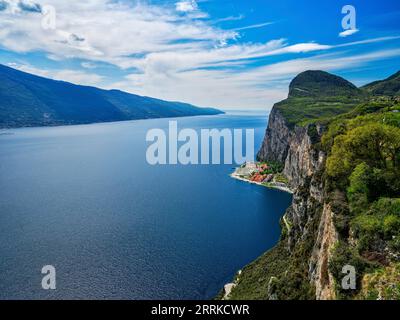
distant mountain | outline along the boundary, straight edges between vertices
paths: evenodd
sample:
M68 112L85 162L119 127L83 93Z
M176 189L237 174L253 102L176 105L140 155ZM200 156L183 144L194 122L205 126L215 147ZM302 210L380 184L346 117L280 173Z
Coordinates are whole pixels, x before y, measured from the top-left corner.
M378 81L373 82L361 88L375 95L389 95L391 96L396 95L400 95L400 71L398 71L398 72L394 74L386 79Z
M32 126L47 126L73 124L80 124L141 119L221 114L224 112L211 108L200 108L189 104L177 102L169 102L153 98L140 96L116 90L104 90L93 87L77 85L68 82L52 80L16 70L0 64L0 128Z
M289 89L289 97L311 97L322 96L326 97L333 96L347 96L360 95L362 91L350 82L338 76L322 71L317 71L309 70L301 73L294 78L290 84Z

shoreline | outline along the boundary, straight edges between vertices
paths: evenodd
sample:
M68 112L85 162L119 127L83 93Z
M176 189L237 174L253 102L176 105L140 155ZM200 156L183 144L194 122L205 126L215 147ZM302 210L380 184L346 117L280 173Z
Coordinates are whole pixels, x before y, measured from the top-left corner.
M6 131L22 129L28 129L49 128L72 127L81 126L85 126L103 124L114 124L131 122L151 120L161 120L165 119L174 120L178 120L182 118L200 117L215 116L227 115L228 113L221 110L220 109L221 113L211 114L186 115L181 116L167 117L142 118L134 119L115 120L105 121L92 122L72 123L48 124L50 125L30 125L20 126L0 127L0 131Z
M270 182L266 183L262 182L254 181L247 179L238 173L238 170L242 167L236 167L233 173L229 174L231 178L252 184L253 184L272 189L276 189L280 191L290 193L288 194L292 194L295 192L287 186L278 185L274 182ZM233 282L227 283L224 286L222 290L223 294L222 295L221 300L228 300L232 290L237 286L242 269L241 269L235 274ZM284 214L282 217L283 220L287 229L291 229L287 222ZM275 247L279 241L275 245L271 248Z
M262 182L252 181L248 179L242 177L238 174L237 173L237 167L234 172L230 174L230 176L231 178L246 182L252 184L254 184L272 189L275 189L292 194L295 192L287 186L286 187L274 184L274 182L273 182L266 184Z

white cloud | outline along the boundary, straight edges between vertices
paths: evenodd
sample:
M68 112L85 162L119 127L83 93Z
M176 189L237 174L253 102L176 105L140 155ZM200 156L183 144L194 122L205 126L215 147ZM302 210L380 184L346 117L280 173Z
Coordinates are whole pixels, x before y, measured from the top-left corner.
M89 62L82 62L81 65L83 68L88 69L93 69L97 68L97 65L95 63Z
M360 30L356 29L350 29L339 33L339 36L342 37L346 37L354 34L358 32Z
M335 47L347 47L357 45L374 43L387 41L400 39L400 36L385 36L387 37L382 37L374 38L363 40L345 43L340 45L336 45Z
M200 20L201 12L183 17L172 8L132 2L113 2L105 0L77 1L53 0L36 0L39 5L49 4L55 7L57 14L57 30L45 30L41 28L42 13L32 14L14 13L9 10L0 11L0 43L4 48L17 52L44 51L53 57L66 58L78 58L108 62L123 68L131 66L131 57L141 56L152 52L175 51L200 49L207 50L224 42L235 39L237 35L236 31L223 30L213 26L208 22Z
M190 0L192 1L180 1L175 4L176 8L177 11L182 12L189 12L196 11L198 8L197 2L194 0Z
M327 45L323 45L316 43L300 43L298 44L286 46L280 49L273 51L272 54L294 53L303 53L321 50L325 50L333 48L333 46Z
M395 57L400 57L400 49L371 52L373 53L346 56L341 53L320 55L308 58L294 59L252 69L218 70L192 70L175 73L172 77L159 73L131 74L122 81L112 84L110 88L117 87L127 91L152 96L156 95L163 99L184 101L206 106L213 106L225 108L270 108L276 102L286 98L288 90L288 84L295 75L306 70L324 70L333 72L345 69L364 66L370 62Z
M266 22L264 23L256 24L243 27L233 29L236 31L238 31L250 29L254 29L264 27L272 24L275 22Z
M245 16L241 14L237 16L230 16L223 18L218 19L213 23L217 23L229 21L236 21L244 19Z
M177 11L175 4L158 6L142 2L98 0L82 1L48 0L34 0L41 6L47 4L55 7L57 12L57 30L44 30L41 26L42 14L33 12L12 12L8 9L0 12L0 46L7 50L18 52L43 52L55 65L67 59L79 58L83 70L76 71L66 70L63 66L58 70L30 70L34 73L53 78L85 84L101 86L105 83L115 82L108 88L116 88L135 93L171 100L181 100L195 104L224 107L260 107L271 104L285 96L289 78L306 68L334 70L341 60L336 63L333 59L321 58L302 60L289 60L284 63L257 67L250 65L256 59L285 54L285 59L293 59L291 55L328 50L374 42L391 40L397 37L377 38L333 46L314 42L289 44L286 39L276 39L261 43L252 43L240 42L237 30L224 30L216 26L217 21L202 18L207 15L196 6L195 11ZM107 79L95 73L96 69L103 62L125 70L135 69L130 75L122 79ZM352 65L343 62L343 67ZM244 28L257 27L253 25Z

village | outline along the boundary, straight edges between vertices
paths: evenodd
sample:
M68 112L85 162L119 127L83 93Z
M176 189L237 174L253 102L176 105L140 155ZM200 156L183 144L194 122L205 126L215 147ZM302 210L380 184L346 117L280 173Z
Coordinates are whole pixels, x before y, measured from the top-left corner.
M282 172L283 168L281 164L274 163L258 162L246 162L236 169L231 175L233 178L255 184L261 185L266 187L278 189L286 192L293 193L289 186L287 179Z

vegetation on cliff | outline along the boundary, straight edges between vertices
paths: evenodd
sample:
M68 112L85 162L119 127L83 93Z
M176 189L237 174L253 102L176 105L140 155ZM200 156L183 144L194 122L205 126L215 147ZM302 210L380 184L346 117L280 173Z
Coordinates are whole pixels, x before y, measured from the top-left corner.
M274 106L284 118L287 126L294 132L295 127L307 127L307 135L312 147L308 152L314 157L323 154L325 160L318 172L313 173L313 180L321 189L322 201L312 201L311 190L309 179L299 186L294 199L307 204L298 214L300 229L293 233L291 222L285 217L293 211L292 206L282 220L282 237L277 246L243 269L238 284L230 295L232 299L315 299L315 264L312 260L317 242L317 235L321 230L321 204L328 204L332 210L334 229L338 236L325 261L319 264L323 277L317 280L324 285L333 278L332 297L339 299L400 299L400 99L399 94L400 72L383 81L378 81L359 89L343 79L323 72L310 71L297 76L291 85L288 98ZM355 267L357 280L356 290L347 290L341 286L344 264Z
M341 221L336 227L340 234L340 242L349 249L345 250L349 260L357 260L359 265L359 280L361 289L363 279L378 270L391 265L399 260L400 246L400 123L399 102L396 98L386 97L385 103L381 103L380 108L368 108L371 112L348 119L342 117L333 121L323 139L323 146L329 154L326 165L327 185L328 189L339 189L346 193L348 206L348 211L336 212L336 221ZM387 285L396 287L390 296L400 298L400 281ZM337 285L338 295L342 297L355 296L359 293L354 291L345 292ZM336 250L331 261L331 269L335 269L335 261L343 254L343 250ZM371 288L360 297L373 297L369 291L375 289ZM337 284L342 275L333 272L336 276ZM358 111L364 109L365 105L360 107Z

